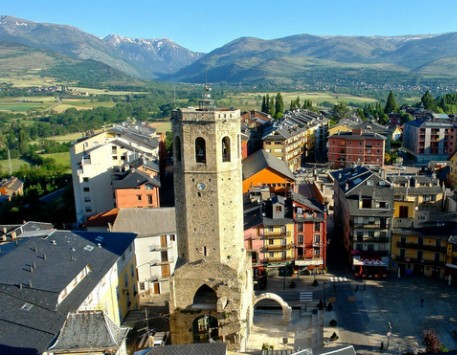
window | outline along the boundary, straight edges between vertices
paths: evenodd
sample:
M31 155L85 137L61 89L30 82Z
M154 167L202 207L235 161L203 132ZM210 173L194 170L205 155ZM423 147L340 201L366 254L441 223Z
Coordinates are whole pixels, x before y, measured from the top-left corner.
M92 211L91 207L86 207L85 210L87 213L93 212Z
M140 282L139 285L140 290L143 291L145 290L145 283L144 282Z
M274 244L274 240L272 239L269 240L269 245L273 245Z
M180 137L176 137L175 142L175 149L176 159L179 163L181 160L181 141Z
M85 192L90 192L90 188L88 187L84 187L83 190Z
M298 224L298 232L303 232L303 224L304 223L300 222Z
M90 196L85 196L84 198L84 202L91 202L91 200Z
M206 143L204 139L200 137L195 140L195 158L197 163L206 163Z
M83 177L83 182L89 182L89 178L87 177Z
M140 201L142 200L142 195L137 195L137 200Z
M275 211L277 212L281 212L282 210L282 206L275 206Z
M222 140L222 161L225 162L229 162L231 161L230 152L230 138L228 137L224 137Z
M321 227L320 223L315 223L314 226L314 231L319 232L320 230L320 225Z
M147 195L148 203L148 204L152 204L153 202L152 195Z
M302 234L299 234L298 237L298 242L299 244L303 244L304 238Z
M269 252L269 257L274 257L274 252Z

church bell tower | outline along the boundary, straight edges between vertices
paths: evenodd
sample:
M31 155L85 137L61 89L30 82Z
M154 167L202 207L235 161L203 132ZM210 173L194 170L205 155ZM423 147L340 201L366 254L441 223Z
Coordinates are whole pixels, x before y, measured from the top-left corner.
M251 261L244 248L240 121L240 110L216 109L210 95L210 89L206 86L198 108L178 109L172 113L174 163L174 187L179 260L171 280L170 303L170 324L172 344L181 344L220 341L227 343L229 349L244 351L249 334L253 315L253 290Z

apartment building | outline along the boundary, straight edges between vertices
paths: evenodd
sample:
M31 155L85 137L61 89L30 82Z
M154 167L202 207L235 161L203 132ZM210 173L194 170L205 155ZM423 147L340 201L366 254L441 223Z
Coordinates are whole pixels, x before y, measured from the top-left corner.
M170 276L173 274L178 256L175 214L175 208L155 208L151 209L137 208L121 208L112 228L112 232L121 232L134 231L138 235L135 241L135 245L137 265L137 278L139 298L141 304L151 301L155 295L166 293L170 291L169 286Z
M287 163L290 170L295 171L299 170L303 162L313 160L313 161L319 156L325 153L325 145L328 132L328 120L322 116L306 110L297 110L286 113L280 123L275 123L264 129L264 133L262 137L262 145L264 150L279 159Z
M446 115L438 114L431 115L422 117L405 123L403 130L403 147L408 153L414 157L417 163L427 163L431 161L446 161L456 150L456 134L457 122Z
M86 136L74 143L70 150L72 177L75 198L76 218L79 224L83 223L88 217L98 213L110 210L116 206L112 186L113 174L128 170L133 163L140 158L146 161L157 161L159 157L159 140L153 129L141 124L126 123L122 125L116 125L98 134L89 131Z
M314 269L325 270L327 255L327 211L325 206L318 202L307 198L299 193L292 192L290 201L293 213L294 227L294 239L295 261L295 266L301 271L307 270L313 272Z
M377 133L364 132L360 130L354 130L351 132L340 132L332 136L328 137L328 161L333 164L333 168L342 168L349 167L356 164L363 164L373 166L384 167L385 143L386 139L387 138Z
M340 243L345 250L357 277L370 277L379 278L386 277L389 265L390 245L394 203L394 191L391 183L363 165L335 171L330 174L334 180L334 218L336 234L334 242Z
M294 239L294 222L292 218L288 217L286 202L285 198L281 196L277 196L273 195L269 200L265 201L265 205L264 209L265 215L262 222L263 227L260 232L260 235L263 241L263 253L265 258L263 262L270 265L281 266L286 264L295 260Z

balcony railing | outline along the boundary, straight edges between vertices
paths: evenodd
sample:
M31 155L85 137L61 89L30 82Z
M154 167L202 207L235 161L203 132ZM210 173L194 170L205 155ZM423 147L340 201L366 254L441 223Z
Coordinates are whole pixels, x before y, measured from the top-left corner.
M161 265L168 264L174 262L174 258L172 256L171 258L165 259L159 259L151 260L150 263L151 266L157 265Z
M266 245L264 248L265 251L282 251L286 250L291 249L291 245L289 244L287 245Z
M161 246L163 245L153 245L149 246L149 252L156 251L162 251L166 250L171 249L171 246L167 245Z
M263 234L260 235L264 238L280 238L289 237L291 236L291 232L289 231L263 231Z
M405 242L397 241L396 245L397 245L398 248L407 248L421 250L436 251L434 252L446 253L446 247L433 245L425 245L417 243L410 243L412 242L407 243Z

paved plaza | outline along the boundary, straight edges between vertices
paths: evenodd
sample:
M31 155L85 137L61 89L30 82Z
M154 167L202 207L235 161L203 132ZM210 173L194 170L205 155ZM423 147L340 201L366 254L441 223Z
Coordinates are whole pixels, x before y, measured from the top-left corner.
M275 292L280 295L293 307L292 322L287 326L282 324L281 310L265 308L263 300L256 307L254 325L249 341L247 354L260 354L259 349L263 343L273 345L275 349L301 349L311 347L315 349L322 346L327 349L344 345L353 345L358 354L387 353L385 354L416 353L424 350L421 334L424 329L433 329L444 346L450 350L457 349L457 341L454 337L452 331L457 329L457 285L449 285L445 280L436 280L419 277L400 278L395 277L382 281L368 280L364 282L352 279L350 274L336 276L328 274L316 276L319 284L316 288L311 285L313 280L311 276L294 277L297 287L291 290L287 285L291 278L275 277L269 279L266 292ZM316 307L319 301L325 297L326 303L331 302L334 307L332 311L319 311ZM300 294L311 293L313 297L313 302L300 302ZM340 339L333 342L327 341L334 331ZM334 328L328 323L333 319L338 322ZM424 299L422 308L420 299Z

